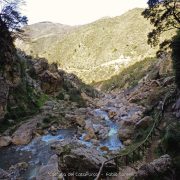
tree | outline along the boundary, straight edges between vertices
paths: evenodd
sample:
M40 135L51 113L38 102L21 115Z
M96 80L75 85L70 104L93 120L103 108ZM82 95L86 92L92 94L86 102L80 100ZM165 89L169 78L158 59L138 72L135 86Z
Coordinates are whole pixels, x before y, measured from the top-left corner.
M159 42L159 38L163 32L175 29L177 30L177 35L172 38L171 40L167 40L161 43L160 45L160 49L157 54L158 55L162 55L165 51L166 53L170 46L171 47L172 57L175 73L176 83L180 91L180 0L148 0L148 8L144 10L143 14L145 18L150 19L150 22L154 25L154 29L148 34L148 43L153 46L157 45Z
M15 59L16 50L13 42L15 38L20 37L22 33L21 26L27 23L27 19L26 17L21 15L19 11L19 7L22 2L21 0L0 0L0 71L5 68L4 64L9 64L13 67L16 67L12 65L16 60Z
M151 24L155 25L154 26L154 28L148 35L148 44L155 46L159 43L159 38L162 33L166 31L168 31L174 29L180 30L180 0L148 0L148 8L144 10L142 14L143 14L144 17L150 20Z
M14 38L18 36L22 33L21 27L26 24L27 24L27 18L26 16L22 16L19 10L19 6L23 4L24 3L23 0L0 0L0 2L2 5L2 7L0 13L0 26L2 27L6 26L6 28L8 28L11 33L11 36Z

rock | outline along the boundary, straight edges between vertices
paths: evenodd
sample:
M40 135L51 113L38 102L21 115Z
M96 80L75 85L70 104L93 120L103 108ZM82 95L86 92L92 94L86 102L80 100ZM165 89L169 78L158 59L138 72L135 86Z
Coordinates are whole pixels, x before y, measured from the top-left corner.
M75 119L75 120L77 124L78 125L82 127L85 127L86 124L84 118L80 116L76 116Z
M86 114L88 110L87 109L89 108L79 108L74 112L77 114Z
M119 134L119 138L123 141L127 141L125 140L131 139L132 135L133 135L134 131L132 128L126 129L121 129L120 127Z
M38 174L36 178L36 180L63 180L63 177L58 168L58 157L57 155L53 155L53 157L52 155L47 164L48 165L44 165L40 167Z
M13 139L9 136L1 136L0 139L0 147L8 146L11 142L12 140Z
M95 171L99 170L101 163L108 159L102 156L102 155L98 150L90 148L85 147L77 142L78 141L69 140L53 144L51 147L59 157L59 163L60 169L64 172L69 172L67 171L74 172L84 172L91 171L95 172ZM114 162L112 162L106 165L110 168L111 166L114 170L115 167L114 164L115 166Z
M148 128L152 121L152 118L149 116L145 116L144 118L137 122L135 126L137 127L135 128Z
M57 142L51 145L51 148L54 152L55 150L55 152L58 156L62 156L66 154L70 154L69 153L71 150L72 149L76 148L80 146L81 146L76 140L72 139L67 139L61 142L58 142L57 144Z
M26 170L28 168L28 164L25 162L21 162L17 164L18 168L22 171Z
M109 149L107 146L103 146L99 148L103 151L107 151L108 153Z
M123 105L119 110L120 114L127 114L126 109L125 105L124 107Z
M96 139L96 136L94 131L92 122L88 120L87 122L86 120L85 130L87 131L87 135L86 139L90 140L91 139Z
M93 137L90 135L88 134L84 136L83 139L84 141L88 141L92 140Z
M141 118L138 114L134 114L130 117L131 121L135 122L139 121L140 117Z
M40 58L42 59L34 60L33 63L33 67L32 68L34 69L31 69L32 73L33 73L37 76L44 72L44 71L48 69L48 63L46 59Z
M0 180L9 180L10 178L10 174L6 171L0 168Z
M64 96L64 100L69 101L70 99L70 95L66 94Z
M86 124L83 116L81 114L81 116L69 114L66 114L65 116L65 120L66 118L69 122L70 121L75 124L81 127L85 127Z
M23 124L13 133L12 138L12 143L16 145L22 145L27 144L31 141L33 134L33 132L34 134L37 126L37 119L38 121L40 117L38 116L36 117L34 118L36 119L30 120L26 123Z
M109 131L109 127L106 127L102 126L102 127L98 132L98 138L103 140L107 138L108 136Z
M57 72L58 68L58 65L55 63L51 63L53 64L49 64L49 71L55 73L53 72Z
M56 127L52 125L49 129L51 130L49 131L57 131L57 127Z
M125 141L124 140L123 145L128 146L132 144L132 140L130 139L129 139Z
M94 172L99 170L100 166L103 162L107 160L107 159L102 156L97 150L93 149L89 149L81 147L80 148L72 149L70 153L60 158L61 159L60 163L59 163L61 167L67 170L70 169L71 171L80 172ZM115 164L111 162L112 163L110 163L106 165L115 168Z
M108 115L110 119L115 118L113 117L117 115L117 112L113 111L110 110L108 113Z
M162 178L160 179L168 179L166 180L176 179L175 177L175 173L172 160L170 156L166 154L166 155L161 156L160 158L156 159L152 162L148 164L145 164L141 166L136 174L135 173L134 180L157 179L160 177Z
M99 140L93 139L90 141L94 144L92 145L99 146L100 142Z
M41 83L41 87L44 92L48 94L51 94L55 92L58 92L61 87L62 87L63 79L59 74L58 72L54 73L51 73L51 72L47 70L41 74L40 77Z
M93 127L94 131L96 134L100 132L99 131L103 128L103 125L99 124L93 124Z
M18 163L14 165L11 166L8 171L11 176L10 180L11 179L21 179L21 175L26 169L27 171L28 165L26 162L21 162L19 163Z
M43 129L40 128L36 130L36 133L40 135L44 135L45 134Z
M133 126L134 128L135 122L130 119L126 119L128 120L124 120L120 121L120 124L122 128L130 128L128 127Z
M84 130L83 129L83 128L78 126L77 129L77 135L81 136L82 135Z
M172 109L173 107L174 113L178 119L179 117L180 119L180 98L178 98L176 102L173 106Z

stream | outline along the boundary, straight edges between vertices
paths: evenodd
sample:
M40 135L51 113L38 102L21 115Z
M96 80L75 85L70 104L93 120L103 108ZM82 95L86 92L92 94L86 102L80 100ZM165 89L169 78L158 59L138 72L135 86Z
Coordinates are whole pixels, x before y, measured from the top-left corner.
M27 162L29 166L28 165L28 169L24 172L23 176L24 178L29 180L36 176L37 173L41 165L43 165L47 164L48 159L52 156L54 152L51 150L51 146L54 142L61 141L74 138L76 135L77 129L75 128L68 128L70 129L66 129L58 130L56 134L55 135L49 134L34 138L28 145L15 146L11 146L3 148L0 149L0 168L7 170L12 165L16 164L20 162ZM100 117L103 119L104 123L109 129L106 139L100 141L99 146L94 146L92 142L88 141L84 141L83 138L86 133L84 133L79 137L77 139L78 142L89 148L95 148L99 151L101 151L100 147L104 146L106 147L111 151L116 151L123 147L122 143L119 139L118 134L119 126L114 122L110 120L107 113L106 112L99 109L94 109L93 112L94 116ZM93 124L93 128L94 127L98 126L98 124ZM104 153L103 151L102 154Z

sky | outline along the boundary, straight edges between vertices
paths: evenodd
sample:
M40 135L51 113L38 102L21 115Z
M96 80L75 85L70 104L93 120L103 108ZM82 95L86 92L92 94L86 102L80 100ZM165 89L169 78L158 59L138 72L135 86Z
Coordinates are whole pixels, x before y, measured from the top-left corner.
M101 18L109 16L110 17L118 16L122 14L127 11L136 7L146 7L146 4L147 0L25 0L27 5L23 7L23 14L27 16L29 20L28 24L31 24L44 21L48 21L60 23L70 25L80 25L89 23Z

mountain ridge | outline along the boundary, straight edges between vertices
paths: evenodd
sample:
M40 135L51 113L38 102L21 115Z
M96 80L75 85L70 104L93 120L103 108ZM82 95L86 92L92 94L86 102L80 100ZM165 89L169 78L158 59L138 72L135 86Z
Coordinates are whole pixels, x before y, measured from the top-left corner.
M62 68L67 71L75 74L83 80L84 82L89 83L105 80L118 73L126 66L136 62L142 60L147 57L152 57L156 55L157 48L151 48L147 43L147 36L148 32L152 29L152 26L141 14L143 10L142 8L136 8L129 11L122 15L111 18L100 19L92 23L81 26L73 27L65 29L62 34L55 33L51 34L45 34L48 36L40 36L36 39L30 38L29 42L22 42L22 45L16 45L27 53L33 56L45 57L50 63L55 62ZM101 69L101 64L107 63L112 61L121 63L108 64L110 65L105 68ZM129 63L123 62L123 58L125 59L129 59ZM166 34L164 37L168 36Z

